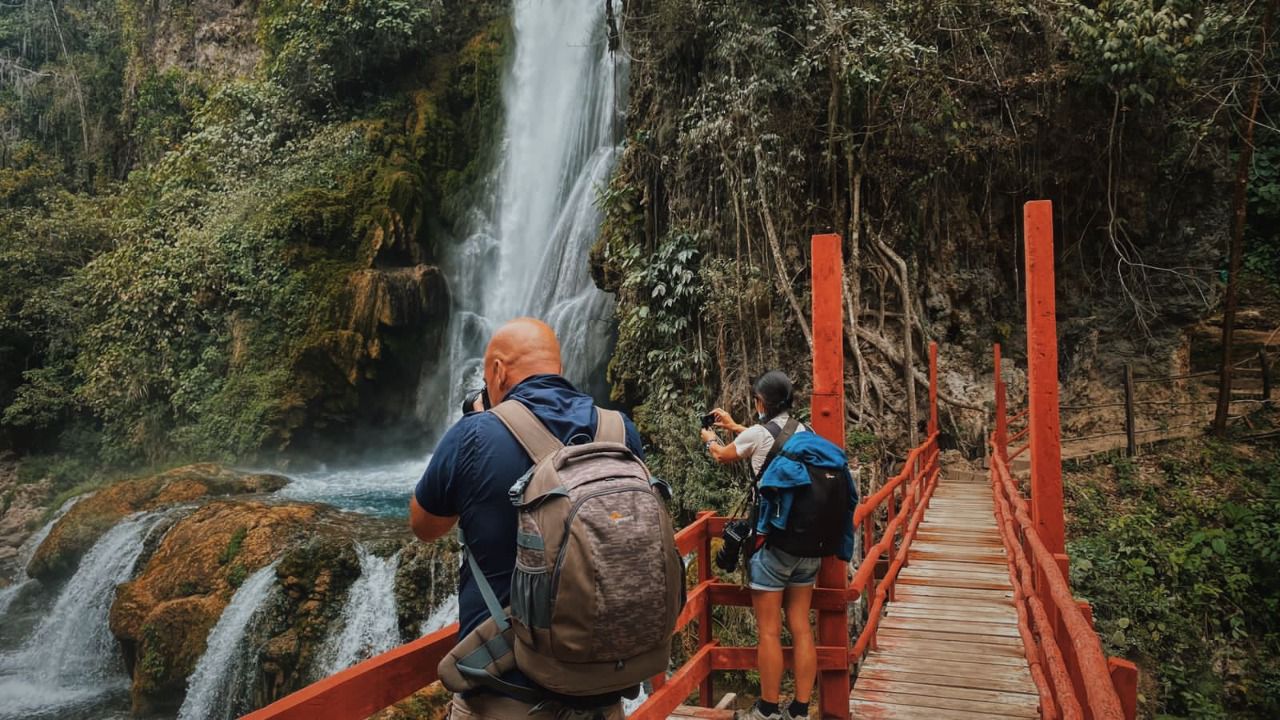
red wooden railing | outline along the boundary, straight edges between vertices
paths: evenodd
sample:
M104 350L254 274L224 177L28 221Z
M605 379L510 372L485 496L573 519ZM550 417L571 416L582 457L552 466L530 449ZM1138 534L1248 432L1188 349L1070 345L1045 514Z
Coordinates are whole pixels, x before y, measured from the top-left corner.
M990 439L990 474L997 524L1004 543L1024 649L1040 699L1043 718L1131 720L1136 716L1137 669L1130 661L1105 657L1093 625L1091 607L1075 600L1069 587L1063 507L1059 421L1057 349L1053 269L1052 205L1047 201L1035 201L1024 206L1027 283L1028 408L1009 417L1000 346L994 348L995 427ZM1010 471L1010 463L1025 452L1030 454L1030 501L1024 498ZM1010 436L1010 425L1026 418L1026 428ZM1011 451L1010 444L1025 438L1026 444Z

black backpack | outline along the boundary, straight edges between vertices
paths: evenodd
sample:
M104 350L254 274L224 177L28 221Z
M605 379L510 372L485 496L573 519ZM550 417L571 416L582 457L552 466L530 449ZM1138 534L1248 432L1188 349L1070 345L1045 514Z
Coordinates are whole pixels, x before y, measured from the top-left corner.
M793 499L786 526L783 530L773 529L766 537L766 544L798 557L822 557L836 553L843 538L843 531L851 501L844 468L815 467L786 452L785 446L800 424L792 418L783 429L775 430L776 422L765 426L776 440L756 480L761 479L774 458L779 454L804 465L810 479L810 484L792 489Z

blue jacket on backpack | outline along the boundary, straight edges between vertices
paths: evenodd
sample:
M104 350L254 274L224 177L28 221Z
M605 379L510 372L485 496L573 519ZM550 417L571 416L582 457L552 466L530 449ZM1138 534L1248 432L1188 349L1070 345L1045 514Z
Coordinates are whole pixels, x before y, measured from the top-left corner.
M850 505L845 520L840 547L835 555L846 562L852 558L854 545L853 513L858 501L857 487L848 468L847 456L839 447L814 432L795 433L768 466L759 483L760 501L756 532L766 536L772 528L785 529L794 498L793 489L811 484L807 467L842 469L849 491Z

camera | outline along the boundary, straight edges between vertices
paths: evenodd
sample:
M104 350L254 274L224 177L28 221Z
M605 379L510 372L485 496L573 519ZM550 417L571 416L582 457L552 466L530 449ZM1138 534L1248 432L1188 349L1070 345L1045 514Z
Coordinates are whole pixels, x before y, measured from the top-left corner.
M716 415L713 413L709 413L702 416L701 421L701 427L704 429L708 429L712 428L716 420Z
M722 536L723 544L713 559L717 567L727 573L733 572L736 568L741 557L744 544L751 536L751 529L750 524L747 520L740 519L727 522Z
M468 415L477 412L475 406L478 400L483 409L487 410L491 409L491 405L486 386L477 389L467 390L464 394L461 407L463 415Z

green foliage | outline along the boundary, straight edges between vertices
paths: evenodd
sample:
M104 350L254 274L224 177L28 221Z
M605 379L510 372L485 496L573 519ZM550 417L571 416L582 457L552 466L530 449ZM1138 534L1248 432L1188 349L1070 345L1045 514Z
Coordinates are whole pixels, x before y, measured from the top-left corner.
M231 588L239 588L247 578L248 574L247 568L242 563L236 563L228 570L227 581Z
M359 83L378 78L380 72L424 47L438 30L444 10L441 0L267 0L260 5L262 43L269 54L266 69L269 77L298 94L301 99L314 104L333 103Z
M610 366L610 380L616 384L638 382L643 377L649 401L664 406L692 388L700 379L700 370L706 360L701 350L690 342L695 338L691 324L702 299L702 285L698 271L700 256L698 236L688 232L673 232L652 254L643 254L635 244L612 248L608 261L620 270L623 278L620 295L630 301L619 319L616 359Z
M1074 53L1084 72L1089 78L1114 90L1122 100L1137 100L1146 105L1153 104L1172 87L1190 83L1194 63L1202 61L1200 51L1209 36L1219 32L1224 24L1233 21L1230 9L1212 8L1202 12L1203 4L1192 0L1104 0L1095 6L1074 2L1068 5L1066 30Z
M1145 703L1160 713L1194 717L1274 717L1280 710L1280 696L1274 692L1280 673L1280 485L1280 458L1272 448L1260 456L1223 445L1207 445L1202 452L1189 443L1164 451L1160 457L1098 469L1093 476L1068 483L1073 587L1093 603L1098 629L1109 652L1134 658L1155 678L1158 695Z
M241 526L234 531L226 547L219 557L219 564L226 565L237 557L241 549L243 542L247 535L248 529L246 526Z

